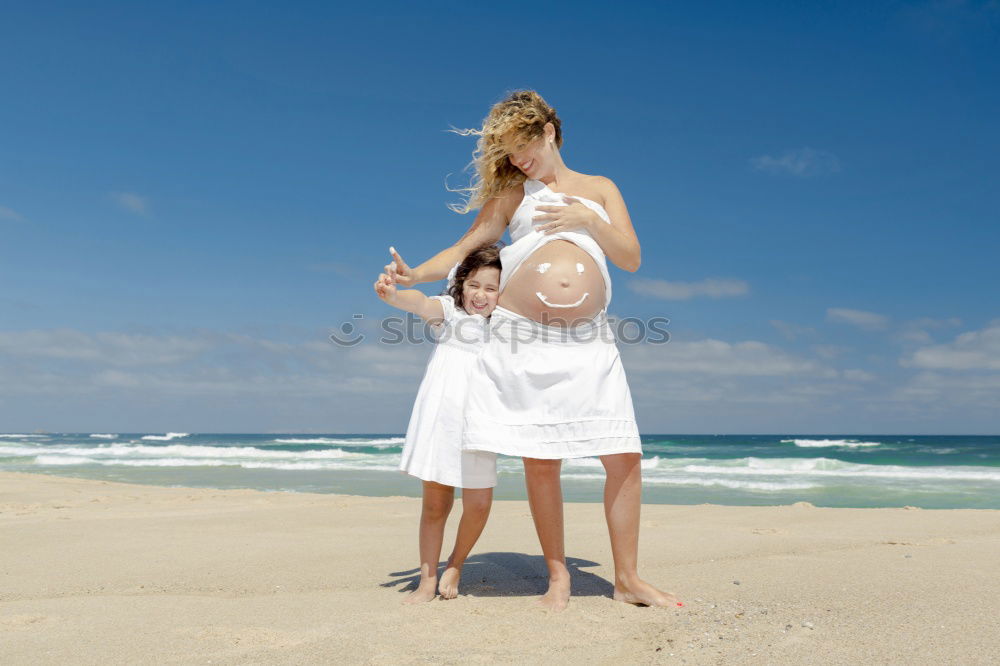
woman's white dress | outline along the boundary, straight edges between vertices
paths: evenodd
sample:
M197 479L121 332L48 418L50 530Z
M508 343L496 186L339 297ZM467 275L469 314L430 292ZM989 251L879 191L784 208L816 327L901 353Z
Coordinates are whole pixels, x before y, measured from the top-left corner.
M435 338L435 345L419 388L408 426L399 470L424 480L461 488L491 488L497 484L495 453L462 450L463 405L467 392L469 374L476 364L477 354L482 348L487 320L479 314L471 315L456 306L451 295L433 296L441 302L444 313L443 322L429 327Z
M612 291L605 256L596 241L583 230L565 231L546 235L535 230L532 220L538 205L564 205L563 194L554 192L536 179L524 183L525 194L508 227L512 243L501 250L501 291L524 260L545 243L560 239L571 240L594 258L606 282L606 307L590 321L568 328L542 324L499 306L493 311L485 342L469 380L465 407L462 448L466 449L535 458L553 459L642 452L630 391L606 308ZM610 225L610 218L600 203L574 196L596 212Z

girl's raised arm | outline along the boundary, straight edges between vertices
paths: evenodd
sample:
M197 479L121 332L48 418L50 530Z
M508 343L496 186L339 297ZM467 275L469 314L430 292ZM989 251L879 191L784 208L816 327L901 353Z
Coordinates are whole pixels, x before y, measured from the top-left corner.
M443 319L444 313L440 299L430 298L419 291L411 289L403 290L398 290L388 275L383 272L374 284L374 288L379 298L389 305L417 315L426 321L439 321Z

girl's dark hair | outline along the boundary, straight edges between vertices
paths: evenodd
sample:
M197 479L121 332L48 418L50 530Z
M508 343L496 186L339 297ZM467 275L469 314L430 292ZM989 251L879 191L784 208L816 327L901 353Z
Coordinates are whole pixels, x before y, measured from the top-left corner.
M501 270L500 251L501 243L479 246L469 253L456 269L454 284L445 292L453 298L457 308L464 308L463 293L464 283L470 274L483 267L491 267Z

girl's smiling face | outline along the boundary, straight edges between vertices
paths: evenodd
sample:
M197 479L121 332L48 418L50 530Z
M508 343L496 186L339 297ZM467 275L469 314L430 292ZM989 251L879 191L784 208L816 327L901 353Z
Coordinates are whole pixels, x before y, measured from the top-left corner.
M500 270L494 267L483 266L470 273L463 283L462 297L465 311L471 314L479 314L485 317L489 317L496 306L499 296Z

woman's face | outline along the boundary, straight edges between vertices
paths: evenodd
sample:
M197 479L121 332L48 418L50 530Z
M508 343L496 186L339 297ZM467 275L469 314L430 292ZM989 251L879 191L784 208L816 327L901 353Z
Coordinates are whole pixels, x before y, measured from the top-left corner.
M544 150L549 144L544 134L536 139L530 140L522 136L512 134L503 142L507 149L509 162L515 167L519 169L530 178L537 178L545 172L549 161L549 151Z
M463 284L463 302L465 310L470 314L479 314L485 317L489 317L496 306L499 296L499 290L500 270L494 267L483 266L470 273Z

